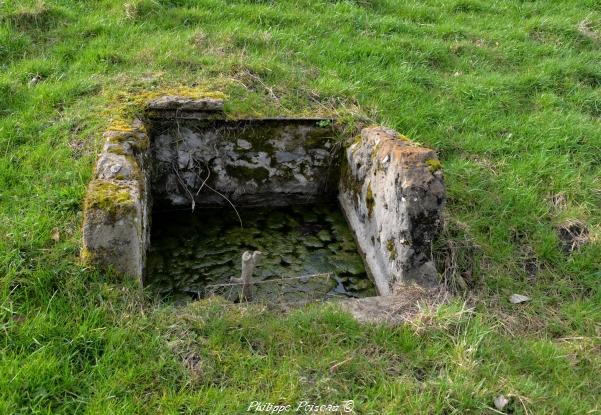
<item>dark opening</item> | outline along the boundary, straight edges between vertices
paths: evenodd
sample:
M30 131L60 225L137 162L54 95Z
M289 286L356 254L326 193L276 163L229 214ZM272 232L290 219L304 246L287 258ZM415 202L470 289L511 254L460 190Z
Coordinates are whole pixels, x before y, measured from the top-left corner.
M253 301L287 302L323 300L335 297L364 297L377 295L374 286L368 277L361 257L345 219L335 203L327 204L290 206L286 207L238 208L239 217L233 209L223 208L198 209L194 212L169 210L155 211L153 216L151 247L148 254L146 284L158 293L179 301L219 294L232 301L238 301L240 285L231 285L231 277L240 277L241 257L244 251L262 251L262 257L253 275Z

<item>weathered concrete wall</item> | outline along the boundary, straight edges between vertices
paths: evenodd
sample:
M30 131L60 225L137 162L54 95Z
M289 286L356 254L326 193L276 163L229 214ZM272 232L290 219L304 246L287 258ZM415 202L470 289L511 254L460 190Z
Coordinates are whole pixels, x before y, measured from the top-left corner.
M93 179L89 185L84 207L83 243L82 256L85 262L105 268L111 267L116 271L139 279L143 277L150 230L150 201L148 169L149 160L147 156L148 139L140 122L129 130L118 130L105 133L106 141L97 162Z
M370 273L382 295L394 294L405 283L414 281L422 285L434 285L437 281L437 273L431 257L431 242L439 230L444 199L444 185L440 164L434 151L414 145L404 137L391 130L380 127L363 129L360 137L346 151L346 158L340 180L339 200L363 254Z
M161 108L153 110L149 117L152 156L155 161L152 180L153 196L156 203L174 206L191 206L193 199L196 207L227 205L226 197L237 206L273 206L315 202L330 197L336 197L341 145L336 145L336 136L331 119L288 119L284 118L260 119L218 119L219 110L212 111L206 108L196 113L191 110L183 111L179 102L177 111L162 103Z

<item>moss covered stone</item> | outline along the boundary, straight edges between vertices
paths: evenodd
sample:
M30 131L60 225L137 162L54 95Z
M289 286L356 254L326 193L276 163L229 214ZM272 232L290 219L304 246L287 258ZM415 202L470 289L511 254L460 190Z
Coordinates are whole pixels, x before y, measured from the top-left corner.
M389 256L391 260L395 260L397 256L396 248L394 242L395 241L391 238L390 240L389 238L386 244L386 248L389 253Z
M433 172L440 170L442 167L441 163L439 160L435 159L429 159L424 162L428 165L430 171Z
M108 142L112 144L116 144L129 143L135 150L139 151L143 151L149 148L149 141L148 137L144 132L140 131L132 131L120 130L112 129L108 134Z
M280 125L267 126L269 125L262 125L261 128L243 128L246 126L242 126L242 130L237 129L232 132L235 137L230 138L232 141L236 141L233 139L241 139L245 140L251 144L250 150L254 152L264 152L270 155L273 155L275 151L274 145L269 141L281 135L283 131L283 127Z
M124 156L128 154L128 153L122 146L118 145L113 145L106 151L117 155L122 155Z
M239 166L227 165L226 169L229 175L235 178L245 180L254 179L260 182L266 180L269 176L269 170L263 167L255 167Z
M354 176L349 165L346 157L343 157L341 161L340 174L340 183L343 189L349 191L353 196L355 203L359 201L362 188L362 183L358 180Z
M132 178L136 180L140 181L140 184L144 184L143 183L142 179L143 175L142 171L136 158L132 155L125 155L125 157L132 169Z
M319 148L323 148L326 143L333 137L333 129L329 126L318 126L320 127L313 130L308 134L303 143L306 149Z
M118 215L130 211L134 209L135 203L130 189L126 184L122 184L109 181L95 180L89 186L85 201L85 209L100 209L112 215Z
M368 216L371 217L372 215L375 204L375 201L373 193L371 186L371 183L369 183L367 189L365 200L366 205L368 212Z

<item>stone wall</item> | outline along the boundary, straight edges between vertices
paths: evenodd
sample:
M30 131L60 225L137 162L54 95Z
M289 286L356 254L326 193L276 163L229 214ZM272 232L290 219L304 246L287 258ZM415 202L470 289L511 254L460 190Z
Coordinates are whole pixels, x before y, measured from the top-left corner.
M142 279L144 272L146 253L149 242L150 224L149 160L147 153L149 141L142 124L138 122L130 129L109 131L104 134L106 141L96 163L93 179L89 184L84 206L83 244L82 255L85 262L105 268L111 268L120 273Z
M440 164L433 150L417 146L392 130L380 127L363 129L359 138L347 149L340 180L339 201L356 238L372 277L381 295L396 293L405 283L416 282L425 286L437 284L438 279L431 253L431 241L437 234L441 224L441 214L445 192Z
M311 203L336 196L341 147L337 142L332 120L317 118L285 118L229 119L222 115L217 107L196 112L189 109L183 111L181 102L176 102L171 108L164 100L158 110L155 105L149 117L152 156L155 161L152 180L153 196L157 205L211 207L228 204L228 200L238 206L272 206Z

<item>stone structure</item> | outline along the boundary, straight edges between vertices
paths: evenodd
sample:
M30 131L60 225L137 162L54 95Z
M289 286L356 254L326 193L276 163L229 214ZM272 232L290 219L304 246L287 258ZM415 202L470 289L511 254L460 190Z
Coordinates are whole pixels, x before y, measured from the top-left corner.
M431 253L431 243L440 228L441 212L445 194L442 173L435 151L414 145L406 138L391 130L380 127L364 128L359 138L346 149L346 158L340 181L339 201L364 257L368 269L381 295L389 295L406 282L417 282L423 285L434 285L438 279Z
M152 140L151 153L155 163L152 181L154 203L172 206L212 206L229 204L228 200L238 206L277 206L315 202L329 193L335 196L337 184L340 145L336 146L336 134L332 120L320 118L296 118L228 119L218 110L203 109L192 116L192 111L185 112L186 118L179 118L182 103L176 101L174 106L181 107L176 111L163 103L164 113L154 109L149 118Z
M142 279L144 272L146 253L149 244L150 228L150 200L149 177L148 138L141 123L136 123L131 129L113 130L104 134L106 141L97 162L93 178L89 185L84 204L83 244L82 257L88 263L106 267L112 267L115 271Z
M138 123L130 129L109 131L86 197L84 217L83 258L90 263L114 269L142 280L150 231L150 214L152 205L185 206L219 206L228 203L250 206L312 203L337 196L364 257L367 269L381 295L398 294L406 282L413 281L425 286L436 284L437 276L431 257L431 243L439 228L444 197L444 187L439 163L434 151L417 146L393 131L379 127L366 128L352 145L342 151L344 140L337 132L333 120L321 118L230 119L223 111L223 102L213 99L197 100L180 97L164 97L149 104L144 125Z

